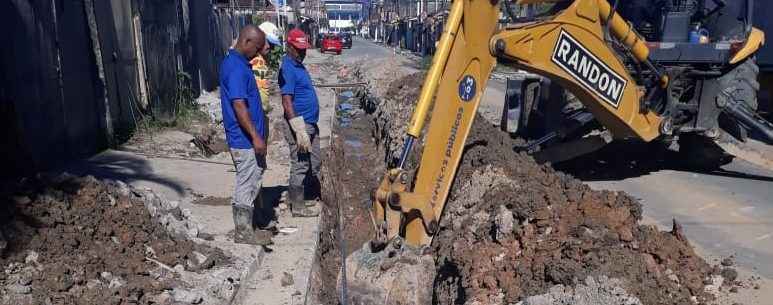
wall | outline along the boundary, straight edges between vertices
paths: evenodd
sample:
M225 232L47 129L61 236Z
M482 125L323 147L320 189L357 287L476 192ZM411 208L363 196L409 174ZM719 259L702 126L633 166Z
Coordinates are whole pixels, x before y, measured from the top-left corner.
M126 140L141 115L167 120L174 119L174 99L179 87L179 75L186 74L192 78L189 84L194 90L214 90L217 86L218 66L237 28L250 21L247 17L234 18L231 12L215 9L209 0L7 0L0 2L0 27L7 30L0 37L0 128L0 153L4 170L0 172L0 178L11 178L50 168L68 160L88 156Z

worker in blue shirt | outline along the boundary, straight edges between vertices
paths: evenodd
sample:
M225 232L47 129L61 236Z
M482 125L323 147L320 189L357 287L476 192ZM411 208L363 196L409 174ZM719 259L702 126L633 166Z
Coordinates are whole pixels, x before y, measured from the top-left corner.
M241 30L234 48L229 50L220 67L220 76L219 81L222 113L227 142L236 170L235 186L232 201L233 219L235 226L234 242L258 245L271 245L272 231L268 227L256 228L257 221L253 220L256 203L262 207L261 197L262 176L266 168L267 143L265 125L266 118L263 113L260 96L249 61L268 50L264 33L255 26L249 25Z
M282 102L285 117L292 132L286 133L286 139L290 147L291 156L288 195L293 217L316 217L320 213L314 208L320 193L320 185L318 177L320 168L320 151L318 122L319 116L319 102L310 76L303 63L306 53L306 49L310 47L307 37L304 32L298 29L292 29L287 36L287 53L282 60L278 81L281 88ZM312 200L306 201L304 195L309 195Z

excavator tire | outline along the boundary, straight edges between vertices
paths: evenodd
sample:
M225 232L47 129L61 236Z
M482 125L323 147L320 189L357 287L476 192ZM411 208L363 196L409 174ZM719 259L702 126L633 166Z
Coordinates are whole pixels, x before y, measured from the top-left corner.
M750 110L757 111L759 106L757 96L757 94L760 89L760 83L758 82L759 68L754 57L752 57L737 65L721 77L720 76L719 83L722 90L729 88L733 88L732 95L732 99L745 101ZM719 118L720 129L721 128L739 140L744 141L748 135L746 129L733 119L723 113Z
M684 165L690 169L699 170L713 170L731 162L733 158L712 140L700 134L690 134L679 135L679 151ZM737 65L720 77L719 81L722 91L726 88L734 88L731 92L733 99L745 101L749 109L756 111L758 107L757 93L761 87L757 79L759 71L755 58L752 57ZM748 130L732 118L722 113L719 117L719 127L728 134L740 141L745 141L748 136Z

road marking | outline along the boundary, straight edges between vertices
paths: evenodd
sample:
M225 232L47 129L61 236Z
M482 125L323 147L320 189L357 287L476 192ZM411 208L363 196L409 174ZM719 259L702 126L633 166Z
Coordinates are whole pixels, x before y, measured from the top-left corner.
M712 204L708 204L697 209L699 211L701 211L715 207L719 204L716 203L710 203Z
M766 234L756 237L755 240L758 241L764 240L770 238L773 234L769 233L767 234Z

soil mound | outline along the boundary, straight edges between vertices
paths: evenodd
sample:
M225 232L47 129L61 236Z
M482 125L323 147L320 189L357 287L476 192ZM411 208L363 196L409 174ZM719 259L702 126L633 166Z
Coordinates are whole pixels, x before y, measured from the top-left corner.
M171 303L172 299L165 292L175 286L175 270L200 270L227 263L227 258L221 251L198 245L183 236L174 236L163 226L153 218L138 194L124 184L106 183L87 176L56 181L30 179L13 188L15 193L1 196L0 215L0 232L5 237L7 244L0 258L0 288L5 296L0 299L0 304L159 304ZM181 218L179 207L176 217Z
M703 259L697 256L676 223L672 232L661 232L653 227L639 226L642 210L638 201L623 193L592 190L581 182L548 166L537 165L530 156L513 152L515 143L482 118L478 118L473 128L442 223L442 229L434 241L439 275L436 281L436 300L447 305L462 296L488 303L515 302L526 297L546 293L553 285L576 286L591 278L607 277L621 279L621 287L645 304L688 304L694 296L701 301L711 298L704 291L704 280L709 277L712 269Z

